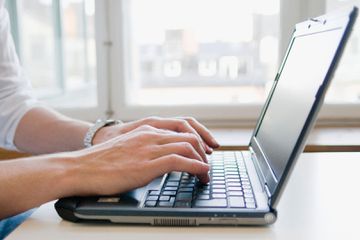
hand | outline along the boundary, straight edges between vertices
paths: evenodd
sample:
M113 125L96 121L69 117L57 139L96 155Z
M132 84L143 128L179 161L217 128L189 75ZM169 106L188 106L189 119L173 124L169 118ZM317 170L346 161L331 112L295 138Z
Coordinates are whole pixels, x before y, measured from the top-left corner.
M189 117L179 118L171 118L149 117L141 120L130 122L124 124L107 127L100 129L96 134L93 141L94 145L98 144L133 130L141 126L151 126L155 128L173 131L176 132L190 133L194 134L198 138L202 145L204 150L209 154L212 152L212 148L217 148L220 146L208 129L193 118Z
M140 187L144 186L154 179L166 173L173 171L184 171L197 176L201 182L206 183L209 181L208 171L210 167L205 163L206 159L205 153L202 148L201 143L197 136L191 133L179 133L155 128L148 125L143 125L108 141L90 148L80 150L70 163L73 167L75 176L70 183L72 191L69 195L109 195L116 194Z

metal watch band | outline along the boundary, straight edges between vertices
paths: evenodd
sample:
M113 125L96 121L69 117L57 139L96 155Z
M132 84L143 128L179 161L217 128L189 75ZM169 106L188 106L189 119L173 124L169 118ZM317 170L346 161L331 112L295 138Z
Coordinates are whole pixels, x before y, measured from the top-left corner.
M113 120L109 119L109 120L98 119L93 126L90 127L85 135L84 140L84 146L87 148L93 146L92 142L95 135L101 128L114 125L120 124L123 123L119 120Z

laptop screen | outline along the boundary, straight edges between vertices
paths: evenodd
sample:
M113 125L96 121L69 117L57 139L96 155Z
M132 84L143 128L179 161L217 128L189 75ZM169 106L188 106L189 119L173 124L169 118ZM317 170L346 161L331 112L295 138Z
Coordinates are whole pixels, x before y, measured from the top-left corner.
M266 110L255 136L275 175L276 179L280 179L295 146L313 105L320 85L323 83L343 33L343 29L335 29L323 32L300 36L293 38L291 49L288 54L287 58L282 67L275 90Z

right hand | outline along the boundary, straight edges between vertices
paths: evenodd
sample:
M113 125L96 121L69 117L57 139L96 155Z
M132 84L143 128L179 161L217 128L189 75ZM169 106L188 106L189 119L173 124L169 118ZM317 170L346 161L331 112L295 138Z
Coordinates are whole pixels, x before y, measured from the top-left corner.
M206 158L205 152L198 137L194 134L190 133L179 133L171 131L159 129L146 125L140 127L120 136L103 143L90 148L79 151L77 156L71 162L75 169L70 195L110 195L128 191L132 189L144 186L156 178L172 171L183 171L197 176L201 182L206 183L210 180L208 174L209 168Z

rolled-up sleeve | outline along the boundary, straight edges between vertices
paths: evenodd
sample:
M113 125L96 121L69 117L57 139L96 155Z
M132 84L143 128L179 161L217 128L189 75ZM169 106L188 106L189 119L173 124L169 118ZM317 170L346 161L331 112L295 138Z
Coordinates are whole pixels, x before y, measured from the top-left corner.
M14 140L16 129L21 119L27 111L36 106L37 102L31 94L31 87L30 83L24 74L19 62L10 32L10 25L8 12L3 5L3 1L0 0L0 147L12 150L17 150L14 144Z

